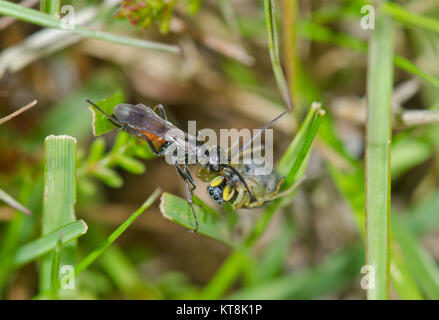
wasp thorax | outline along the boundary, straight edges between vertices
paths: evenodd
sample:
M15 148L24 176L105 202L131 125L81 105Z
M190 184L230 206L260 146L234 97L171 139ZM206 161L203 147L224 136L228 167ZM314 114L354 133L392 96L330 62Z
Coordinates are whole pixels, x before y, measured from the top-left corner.
M227 163L227 159L226 154L222 148L218 146L214 146L209 150L209 154L208 165L209 169L215 172L219 172L220 171L224 168L224 164Z

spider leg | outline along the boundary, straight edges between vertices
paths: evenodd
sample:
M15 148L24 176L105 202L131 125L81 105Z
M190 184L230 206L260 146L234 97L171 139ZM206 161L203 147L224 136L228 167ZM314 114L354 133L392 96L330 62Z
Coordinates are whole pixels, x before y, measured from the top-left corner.
M277 192L278 190L267 196L267 201L270 200L274 200L288 195L294 191L306 178L306 176L303 176L298 180L287 190L279 193ZM280 187L279 184L278 186Z

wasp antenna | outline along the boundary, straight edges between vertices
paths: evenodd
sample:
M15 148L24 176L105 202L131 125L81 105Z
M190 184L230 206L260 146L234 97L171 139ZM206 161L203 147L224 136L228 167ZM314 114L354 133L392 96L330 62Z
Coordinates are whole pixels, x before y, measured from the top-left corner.
M257 133L248 141L233 155L229 156L228 161L230 162L234 157L242 152L259 136L269 127L279 119L289 112L286 110L279 115L273 119L267 124Z
M123 127L122 123L119 122L115 117L108 114L104 111L98 106L94 103L88 99L85 99L85 101L91 105L99 111L106 117L116 125L120 127Z

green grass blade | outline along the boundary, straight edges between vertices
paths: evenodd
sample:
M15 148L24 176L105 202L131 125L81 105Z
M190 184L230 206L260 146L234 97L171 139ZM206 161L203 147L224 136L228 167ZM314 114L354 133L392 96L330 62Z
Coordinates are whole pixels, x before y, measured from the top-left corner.
M223 295L234 283L239 276L246 261L247 257L242 250L236 250L230 254L226 260L216 272L214 276L210 280L208 284L204 287L200 294L197 298L204 299L208 300L217 299Z
M62 238L62 231L60 231L58 235L58 240L57 240L53 255L52 262L52 268L51 272L52 277L51 286L51 291L53 299L58 299L59 280L60 262L61 258Z
M265 249L263 254L255 266L254 271L250 274L251 282L255 284L264 282L276 278L281 272L288 257L289 251L293 242L295 234L295 229L293 224L292 219L286 219L279 232L279 233Z
M318 133L320 139L319 143L325 143L326 147L330 148L344 165L341 167L328 163L328 171L340 193L351 208L360 235L365 239L365 225L364 174L363 165L348 155L344 149L343 144L337 136L334 123L329 113L323 120ZM405 264L397 260L394 264L392 260L392 270L391 277L392 283L398 295L402 299L419 299L421 296L420 291L417 287L413 288L414 281ZM322 94L305 72L299 72L298 82L306 85L306 90L309 92L307 98L311 101L316 99L320 101Z
M408 222L411 228L415 234L424 234L433 230L438 227L439 223L439 191L437 191L426 199L419 203L414 207L408 210L407 217Z
M373 278L374 288L368 289L368 299L388 299L389 295L389 226L390 204L390 148L392 119L390 101L393 85L393 29L391 21L380 13L377 13L376 28L372 34L369 49L368 86L368 111L367 126L365 187L366 199L366 230L367 264L373 267Z
M1 189L0 190L0 200L4 201L6 203L11 207L24 213L28 215L32 214L31 213L30 210L21 204L11 196Z
M69 26L68 28L64 26L62 20L51 16L46 13L36 10L24 7L8 1L0 0L0 15L4 15L13 17L19 20L35 24L40 26L57 29L76 34L81 36L115 43L147 49L156 50L173 53L180 53L181 51L179 47L172 45L163 44L155 42L126 37L104 32L91 30L80 26Z
M393 233L397 239L405 261L421 288L429 299L435 300L439 300L439 268L437 263L431 255L419 244L412 231L407 227L399 216L393 213L392 218L392 229Z
M333 293L341 289L347 285L358 275L358 271L364 261L364 253L361 248L355 247L332 254L316 266L308 269L297 271L270 281L262 282L257 285L245 288L230 296L229 299L241 299L245 300L258 299L315 299L324 297L325 294Z
M100 245L82 260L78 264L75 268L75 274L78 274L88 267L91 264L100 256L104 253L107 248L137 219L145 210L151 206L154 201L158 198L161 192L161 189L156 189L137 211L136 211L123 223L119 227Z
M299 129L297 134L284 154L279 163L277 169L281 174L286 176L285 187L290 187L300 176L305 166L310 152L311 146L321 122L324 113L319 104L313 104L305 120ZM271 218L281 205L282 199L277 199L270 204L256 223L251 232L244 242L244 248L238 249L228 257L221 267L208 283L202 293L202 297L206 299L216 299L222 296L238 277L242 269L243 253L241 250L251 247L263 233L271 220Z
M13 259L13 263L15 267L19 267L34 260L43 255L47 253L55 248L59 237L60 231L62 234L61 244L65 244L83 235L87 232L87 227L86 223L82 220L78 220L64 226L61 228L50 233L31 242L24 245L18 249Z
M61 227L76 220L74 212L74 205L76 200L75 167L76 139L69 136L48 136L45 140L45 181L43 207L42 222L42 236L46 236ZM41 292L47 292L51 289L52 269L52 254L48 254L43 257L40 272L40 288ZM76 243L74 240L65 246L61 258L61 265L75 265Z
M276 169L281 175L286 177L284 189L291 187L295 183L299 180L305 169L310 152L312 144L319 128L325 112L319 103L313 103L304 122L302 124L293 140L280 160ZM267 208L256 224L248 238L246 240L246 246L250 246L254 244L258 238L262 235L269 223L273 215L281 205L282 199L279 199L272 202Z
M395 3L391 2L386 2L382 7L382 12L390 15L397 20L403 24L407 26L414 26L424 28L424 29L439 33L439 20L411 12L407 10L403 7Z
M279 48L279 39L277 27L276 14L275 1L271 0L264 0L265 17L266 21L267 33L269 49L270 57L273 70L278 87L282 97L287 107L290 111L293 110L293 106L289 89L287 82L284 75L280 61Z
M48 14L55 17L58 17L60 13L61 4L61 0L41 0L40 3L40 11Z

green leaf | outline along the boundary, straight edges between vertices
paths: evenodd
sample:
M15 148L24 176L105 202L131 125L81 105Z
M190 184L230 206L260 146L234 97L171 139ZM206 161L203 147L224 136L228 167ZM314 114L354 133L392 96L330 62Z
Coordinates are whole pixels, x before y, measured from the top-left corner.
M141 162L135 159L125 155L121 154L118 154L116 158L117 164L124 169L129 172L135 174L140 174L144 173L146 169L145 165Z
M117 127L102 113L91 106L90 107L93 117L93 133L95 136L99 136L112 130ZM125 98L124 94L120 89L114 93L106 99L101 100L97 102L92 101L105 112L110 115L113 115L113 110L116 105L122 103Z
M62 233L61 243L65 244L83 235L87 232L87 224L82 220L77 220L66 225L50 233L35 240L20 247L17 251L13 259L13 263L15 267L19 267L36 259L52 250L56 247L60 232Z
M368 104L368 117L367 122L365 179L366 185L366 229L367 263L374 268L373 279L375 286L368 290L368 299L388 299L389 295L389 228L391 180L390 163L390 146L392 121L390 100L393 88L393 27L391 21L379 12L376 19L376 28L372 33L369 48L369 59L367 96Z
M280 160L276 170L282 175L286 177L283 189L289 188L299 181L306 168L307 160L310 154L311 147L325 112L319 103L313 103L305 120L300 127L296 135ZM246 240L246 245L251 246L262 234L268 225L273 215L281 205L283 199L277 199L269 204L263 214L257 222L248 238Z
M123 184L123 179L114 170L107 167L102 166L98 166L94 172L93 173L94 175L107 185L113 188L120 188Z
M151 206L153 202L157 199L161 192L160 189L156 189L147 200L143 203L141 207L136 211L123 223L119 227L100 245L95 249L88 255L76 266L75 270L75 274L78 274L88 267L91 264L100 256L104 253L107 248L137 219L145 210Z
M179 47L155 42L126 37L100 31L96 31L79 26L75 26L71 24L65 24L64 20L56 18L40 11L28 8L22 6L8 1L0 0L0 14L13 17L19 20L50 28L58 29L85 37L131 46L147 49L156 50L173 53L180 53L181 51Z
M45 140L45 180L42 221L42 235L45 236L49 234L63 226L76 220L74 212L74 206L76 199L75 169L76 139L69 136L48 136ZM52 255L45 255L42 261L40 277L40 288L41 292L47 292L51 289ZM64 248L61 260L61 265L73 265L75 261L76 249L76 242L71 242Z
M230 231L227 227L227 222L226 217L210 207L198 199L193 201L199 205L194 204L194 208L198 219L199 225L198 233L200 233L227 244L231 244L231 236ZM192 211L188 202L174 195L164 192L161 197L160 208L162 214L165 218L175 222L189 229L195 229L195 223Z
M106 144L104 138L100 137L100 138L95 139L91 145L89 151L89 155L87 159L88 164L89 163L93 163L98 161L104 156Z

